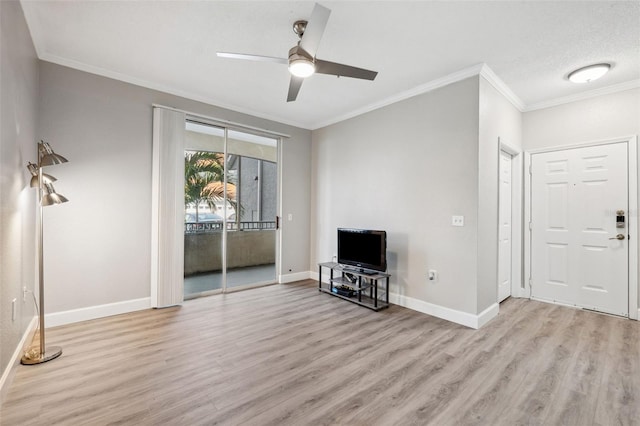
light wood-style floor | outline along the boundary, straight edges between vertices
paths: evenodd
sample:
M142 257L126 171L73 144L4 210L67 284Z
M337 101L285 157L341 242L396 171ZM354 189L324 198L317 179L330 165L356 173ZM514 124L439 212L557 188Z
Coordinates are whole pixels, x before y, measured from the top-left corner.
M480 330L473 330L396 306L377 313L319 292L313 280L191 300L180 307L139 312L50 329L48 343L64 346L62 358L37 366L20 366L0 413L1 425L299 425L525 425L640 425L640 323L584 311L520 299L509 299L501 305L500 315Z

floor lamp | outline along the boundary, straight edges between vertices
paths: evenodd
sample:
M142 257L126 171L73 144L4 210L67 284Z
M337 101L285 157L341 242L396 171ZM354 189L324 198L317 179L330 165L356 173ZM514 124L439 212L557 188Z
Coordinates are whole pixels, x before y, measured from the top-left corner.
M38 164L28 163L27 167L32 176L29 186L38 188L38 199L40 211L39 217L38 248L38 263L39 275L38 279L39 291L39 352L27 351L21 359L21 363L25 365L31 365L43 363L56 358L62 354L62 348L55 346L45 347L45 332L44 285L43 242L43 207L64 203L69 200L56 192L52 183L57 180L53 176L43 173L43 167L64 163L68 161L66 158L54 153L49 144L43 141L38 144Z

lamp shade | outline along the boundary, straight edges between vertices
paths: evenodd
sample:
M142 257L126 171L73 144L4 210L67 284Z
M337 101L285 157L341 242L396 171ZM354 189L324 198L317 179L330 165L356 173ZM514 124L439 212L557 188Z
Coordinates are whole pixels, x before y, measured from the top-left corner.
M56 154L47 142L41 141L39 144L40 159L39 164L41 167L64 163L69 162L66 158L60 155Z
M30 183L30 187L34 188L39 187L39 173L38 166L30 162L29 161L27 167L32 176ZM43 183L51 183L57 180L54 176L47 174L43 174Z
M43 187L44 193L41 202L42 206L47 206L64 203L68 201L68 199L62 195L57 193L51 183L45 183Z

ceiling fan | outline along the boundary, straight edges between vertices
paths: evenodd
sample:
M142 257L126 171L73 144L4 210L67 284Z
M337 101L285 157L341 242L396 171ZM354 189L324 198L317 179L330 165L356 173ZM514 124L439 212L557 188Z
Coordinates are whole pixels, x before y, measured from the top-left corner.
M293 25L293 30L300 38L298 44L289 50L288 59L282 58L237 53L217 52L218 57L279 63L288 65L291 78L287 98L287 102L295 101L304 79L316 73L370 80L374 80L377 75L377 72L342 64L317 59L315 55L321 40L331 12L328 8L316 3L309 20L298 20Z

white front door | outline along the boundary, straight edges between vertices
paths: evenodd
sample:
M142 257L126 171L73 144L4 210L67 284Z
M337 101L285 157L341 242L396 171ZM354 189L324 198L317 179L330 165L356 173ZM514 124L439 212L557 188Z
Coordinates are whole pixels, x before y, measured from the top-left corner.
M501 150L500 155L499 177L500 175L499 198L499 253L498 288L498 302L502 301L511 295L512 255L512 159L511 155Z
M628 316L628 233L626 220L623 228L616 227L617 210L624 211L625 219L628 219L628 189L627 146L626 142L535 154L531 155L531 291L534 298L568 304L617 315ZM619 233L623 239L615 239Z

